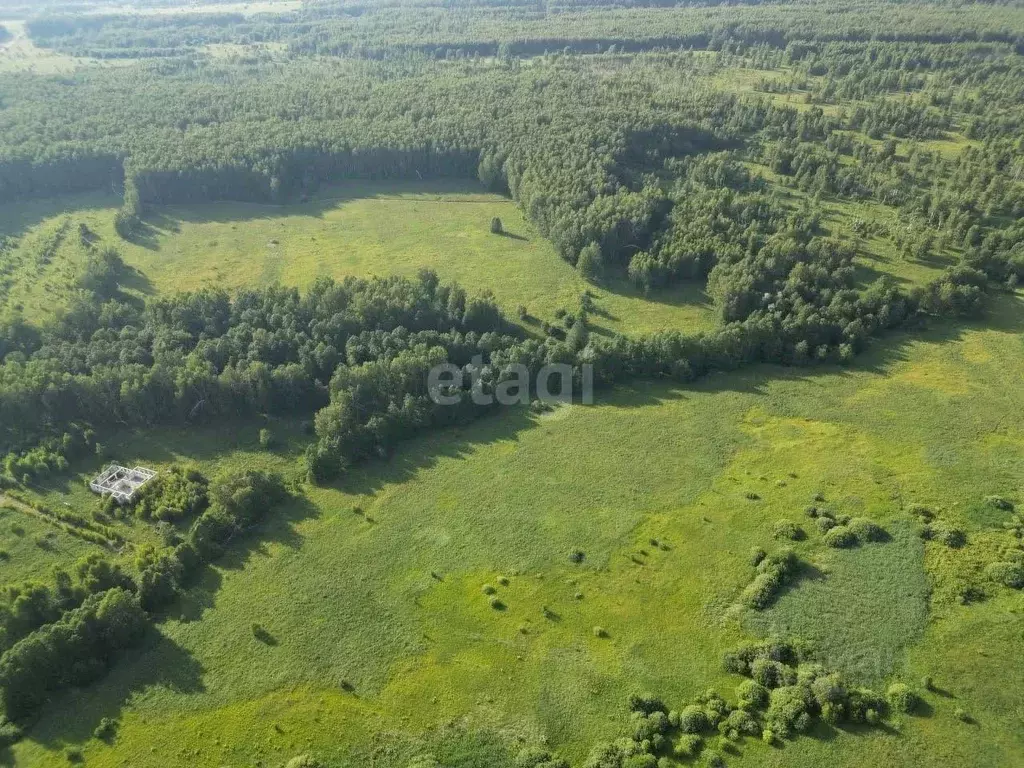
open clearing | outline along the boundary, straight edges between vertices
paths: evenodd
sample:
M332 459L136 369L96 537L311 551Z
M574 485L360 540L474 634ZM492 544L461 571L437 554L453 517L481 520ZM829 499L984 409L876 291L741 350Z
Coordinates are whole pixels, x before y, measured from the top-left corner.
M655 690L669 702L683 701L711 685L728 695L738 679L720 672L720 654L745 635L731 605L751 574L747 553L755 546L773 549L772 527L779 518L791 518L809 532L796 548L819 572L785 593L750 629L808 628L807 617L827 611L830 641L820 648L828 662L872 679L936 680L924 716L896 718L898 732L821 729L780 749L744 740L744 765L916 765L940 754L965 764L1012 765L1024 751L1020 594L995 588L987 601L965 606L954 601L955 586L974 577L998 522L980 510L987 494L1016 495L1024 468L1023 299L1002 298L989 319L956 332L944 325L917 337L894 336L877 345L856 369L786 369L767 366L712 378L688 390L645 384L608 393L593 407L569 407L538 417L514 410L469 427L414 440L389 461L351 473L342 488L316 489L209 574L150 640L100 683L57 701L14 754L24 765L64 765L66 744L83 744L89 766L277 765L298 752L368 757L374 733L416 734L456 717L474 725L543 733L574 760L623 722L624 698L637 690ZM109 447L114 455L161 468L174 461L200 460L212 471L234 467L276 468L294 476L301 437L281 423L282 447L274 454L258 450L258 423L238 430L158 430L126 435ZM867 516L888 528L893 540L848 551L828 550L802 510L818 493L838 512ZM959 551L917 541L906 507L924 503L967 531L971 545ZM121 715L122 727L113 747L88 738L100 717ZM506 610L494 611L480 589L503 576L510 582L497 590ZM265 625L275 643L260 644L248 632L251 621ZM576 546L587 554L583 565L570 564L566 554ZM956 721L954 708L969 710L978 725ZM593 637L595 624L607 629L608 638Z
M603 287L587 283L526 221L511 199L481 192L480 185L465 181L432 181L420 183L356 182L328 190L312 202L280 206L230 202L160 207L146 219L147 233L138 243L125 242L112 229L117 205L113 198L91 194L53 205L34 201L6 211L0 233L25 233L21 247L10 258L24 262L11 281L6 304L21 306L27 318L43 318L59 306L84 263L85 253L78 242L77 226L83 223L100 237L99 244L116 247L137 273L127 286L142 296L214 286L232 290L278 283L306 288L320 277L414 275L422 268L434 269L443 280L456 281L472 294L490 289L511 318L520 304L538 318L554 321L556 309L575 311L583 291L592 290L598 310L591 322L596 332L644 333L662 329L695 331L713 327L718 320L701 288L693 284L644 296L624 281ZM37 255L64 225L71 234L63 238L53 256L41 267ZM488 231L492 217L501 218L506 234L497 236ZM0 307L5 298L0 284Z

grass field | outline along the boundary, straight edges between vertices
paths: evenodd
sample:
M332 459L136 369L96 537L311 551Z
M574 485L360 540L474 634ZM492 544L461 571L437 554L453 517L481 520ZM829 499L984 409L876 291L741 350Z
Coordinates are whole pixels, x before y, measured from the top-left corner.
M48 579L53 568L57 566L65 566L92 552L102 551L99 546L74 537L33 515L22 512L11 502L0 501L0 551L7 554L0 558L0 584L13 584L32 579Z
M730 697L738 679L720 672L721 653L747 635L785 627L810 636L828 662L880 687L892 679L935 678L924 716L897 716L889 730L862 732L824 728L781 749L746 740L740 747L744 766L919 765L942 761L981 766L1019 766L1024 749L1024 662L1021 658L1021 594L980 582L977 565L993 555L1000 520L979 505L989 493L1019 499L1024 475L1023 300L1006 296L987 320L959 331L943 326L919 336L891 336L851 369L757 369L715 376L686 391L650 384L607 392L594 407L567 407L539 417L512 410L473 426L415 440L385 464L371 464L349 475L341 488L313 489L205 577L151 638L102 682L56 701L13 753L17 765L63 765L65 745L82 745L88 766L275 766L306 750L363 765L402 765L388 746L453 721L531 740L541 736L578 761L595 741L615 737L625 727L625 696L652 689L676 707L711 685ZM117 457L159 466L192 459L210 470L257 465L296 475L302 438L285 423L277 426L286 439L277 453L259 451L256 429L204 431L162 430L123 436L109 445ZM747 555L754 545L773 550L772 528L780 517L794 520L809 532L795 547L814 569L757 617L736 609L736 595L752 574ZM868 516L888 529L891 540L846 551L828 550L803 509L819 493L839 513ZM918 540L907 506L924 503L967 531L970 544L959 551ZM112 747L89 737L101 716L120 716L120 733ZM990 599L963 606L954 597L964 583L979 583ZM502 578L503 611L491 608L481 588ZM253 621L267 627L274 644L258 643L248 630ZM587 553L579 566L566 557L574 547ZM974 725L955 719L956 707L971 713Z
M147 219L148 235L138 243L123 242L112 229L118 203L110 196L80 196L64 211L37 201L10 208L0 233L23 233L21 246L8 258L18 263L6 294L6 306L21 306L29 319L43 319L59 306L83 266L86 254L78 242L77 226L84 223L100 237L100 244L116 246L136 272L126 288L144 295L213 286L230 289L279 283L307 288L316 278L397 274L414 275L420 268L434 268L443 279L457 281L472 293L491 290L511 317L520 303L537 317L552 321L557 308L575 311L581 294L589 288L596 296L595 330L641 333L668 328L698 330L712 327L717 321L708 299L697 285L679 287L644 297L625 282L599 288L589 284L527 223L513 201L483 192L471 181L421 183L355 183L331 190L314 202L284 206L233 203L161 208ZM40 266L38 254L63 226L69 232L47 264ZM491 217L501 217L507 235L489 233ZM0 307L5 300L0 282Z

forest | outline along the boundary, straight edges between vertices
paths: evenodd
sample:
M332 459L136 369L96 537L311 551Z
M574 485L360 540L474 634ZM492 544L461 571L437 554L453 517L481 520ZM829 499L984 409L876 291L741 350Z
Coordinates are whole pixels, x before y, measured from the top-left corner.
M585 364L608 399L636 386L696 387L753 370L852 372L894 340L978 328L1019 298L1024 269L1024 10L1019 3L869 0L836 7L824 2L667 3L401 0L377 4L322 1L270 5L144 3L129 9L71 2L12 9L0 36L71 64L61 72L0 70L0 207L13 211L0 246L0 504L4 516L28 516L94 550L0 587L0 740L9 746L33 740L35 719L79 689L91 690L161 631L179 606L263 535L276 517L353 484L414 446L501 422L503 408L473 398L553 363L573 366L572 394L580 394ZM279 211L314 203L347 183L468 181L516 206L531 230L590 287L550 318L503 306L493 291L471 292L425 265L414 276L394 274L383 260L377 275L170 292L139 291L145 277L126 254L157 247L166 213L240 202ZM745 737L774 747L822 727L886 731L901 716L925 711L921 690L894 679L855 680L796 635L750 637L746 636L716 666L741 680L733 703L711 690L669 707L660 692L637 691L584 761L559 755L564 736L508 753L505 746L432 746L470 755L393 760L396 767L493 765L628 768L736 762ZM768 527L785 548L744 559L733 612L764 613L826 569L807 560L897 547L870 515L825 509L817 495L808 510L816 537L785 517ZM230 432L256 423L267 464L218 459L229 472L178 456L128 508L56 492L110 457L108 445L173 429ZM999 525L969 534L904 500L937 569L976 538L985 541L958 596L964 606L997 587L1018 596L1024 584L1024 555L1013 493L1002 486L980 505ZM599 294L624 292L655 303L692 286L707 297L713 328L666 327L649 333L606 332ZM89 195L115 198L111 237L70 218L34 241L13 218L18 206L76 200ZM48 275L68 246L77 256L51 316L41 321L14 298L27 269ZM428 372L445 363L470 373L451 407L439 404L428 388ZM1016 447L993 474L1022 486ZM277 646L275 634L254 619L250 633L264 650ZM539 424L557 410L532 390L530 411ZM504 592L488 583L483 590L494 612L505 612ZM670 549L653 537L633 564ZM526 240L492 219L489 235ZM296 748L291 768L322 764ZM74 764L86 758L74 743L60 753ZM571 563L590 568L583 550L571 550ZM95 739L113 745L114 720ZM545 604L540 616L553 625L561 616ZM614 639L601 624L589 640ZM360 501L354 517L374 525ZM446 579L427 568L438 590Z

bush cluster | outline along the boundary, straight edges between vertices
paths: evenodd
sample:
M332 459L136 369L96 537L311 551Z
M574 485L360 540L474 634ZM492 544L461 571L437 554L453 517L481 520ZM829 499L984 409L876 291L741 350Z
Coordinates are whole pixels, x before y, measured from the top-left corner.
M740 596L740 603L754 610L762 610L771 604L782 586L792 581L800 570L800 561L792 550L784 549L765 557L757 563L754 579L745 587Z
M208 480L197 470L173 466L167 472L163 472L144 486L134 503L135 514L144 520L152 520L174 522L192 517L203 512L209 506L208 489Z
M737 705L732 705L713 690L705 692L679 710L670 711L662 700L651 695L633 696L629 700L631 736L596 746L584 764L584 768L631 768L635 766L667 766L669 756L685 761L700 755L706 761L720 759L718 753L703 747L705 738L717 732L726 746L747 737L758 737L769 743L805 732L819 719L832 724L844 723L877 724L886 711L886 700L870 691L848 687L840 675L808 660L807 648L796 642L765 641L743 645L725 654L723 661L726 670L747 677L736 689Z
M724 660L725 670L750 677L736 689L740 708L753 715L762 712L760 724L768 742L806 731L817 717L831 723L849 722L874 723L885 713L885 701L871 691L853 689L846 685L839 674L807 661L806 650L798 645L782 642L764 642L744 645L726 654Z
M1024 561L1019 560L1015 561L999 561L988 564L985 569L985 573L988 578L995 582L1014 589L1024 589Z
M958 549L964 547L967 543L967 537L965 532L961 529L950 525L941 521L934 521L923 526L921 530L921 537L926 540L933 540L943 544L952 549Z
M781 519L776 522L773 528L773 537L777 539L784 539L794 541L800 541L807 537L803 529L791 520Z
M886 694L888 702L895 710L905 713L913 713L920 707L921 703L920 696L904 683L895 683L888 688Z

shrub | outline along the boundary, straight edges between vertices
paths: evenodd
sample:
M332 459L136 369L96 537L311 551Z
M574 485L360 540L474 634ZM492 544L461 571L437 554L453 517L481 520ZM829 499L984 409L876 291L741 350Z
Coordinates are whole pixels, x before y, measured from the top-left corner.
M751 565L756 567L758 565L768 556L765 550L759 547L756 547L751 550L750 559Z
M810 682L810 690L815 703L825 712L827 707L831 710L830 722L836 722L842 716L848 697L847 691L838 673L827 673L823 671Z
M890 705L898 711L905 713L913 713L920 705L921 701L919 696L907 685L900 683L895 683L888 688L887 693L887 698Z
M200 514L209 507L208 480L197 471L184 469L176 466L149 482L142 490L134 504L135 514L142 519L152 519L171 522Z
M849 530L854 534L861 543L883 541L886 536L886 532L882 528L872 521L866 518L858 517L851 520L848 525Z
M514 768L569 768L568 763L563 759L553 756L548 750L538 747L528 747L520 752L516 757L513 764ZM431 758L431 766L440 765Z
M503 229L503 225L501 219L498 217L492 217L490 224L490 232L493 234L502 234L504 230Z
M1002 497L994 495L985 497L985 503L996 508L997 509L1005 511L1013 511L1015 507L1012 502Z
M492 609L497 610L505 610L506 606L503 601L496 597L490 597L489 603Z
M754 660L750 668L751 676L755 682L768 689L791 685L796 681L796 672L792 667L775 660L763 657Z
M772 691L770 704L765 714L765 726L780 738L788 738L795 732L805 731L809 727L811 720L808 711L811 700L810 692L805 686L795 685L791 685L778 688Z
M750 710L761 709L768 705L770 694L769 689L756 681L751 679L742 681L737 688L736 693L739 707L745 710Z
M727 716L731 708L725 700L715 690L711 689L696 698L696 703L703 706L711 725L715 725Z
M740 595L740 600L742 604L754 610L760 610L768 606L774 599L779 589L795 575L799 562L792 550L785 549L764 558L757 566L757 574Z
M529 746L517 755L514 764L515 768L569 768L569 764L539 746ZM432 765L438 765L435 761Z
M691 705L685 707L680 713L680 729L683 733L694 734L702 733L710 728L710 723L707 714L703 708L697 705Z
M756 610L761 610L770 605L782 583L778 575L774 573L762 573L757 575L741 594L741 603L747 607Z
M649 693L641 695L634 694L629 697L628 704L630 712L639 712L645 715L649 715L655 712L667 713L667 708L661 699Z
M275 441L273 434L270 429L264 428L259 431L259 444L262 449L267 450L273 446Z
M84 758L82 750L77 747L68 747L65 751L65 756L68 762L74 764L80 764L84 762Z
M957 707L954 711L954 717L963 722L968 723L972 723L973 719L963 708Z
M695 757L700 750L702 743L702 737L696 734L689 734L685 733L680 735L674 747L673 752L677 757L684 758L688 758Z
M882 697L867 689L856 689L847 691L845 706L845 715L848 722L875 724L879 721L879 712L885 711L886 703Z
M659 741L659 737L669 729L669 723L667 715L663 712L656 711L647 716L640 712L633 712L633 719L634 728L633 739L640 744L645 741L652 742Z
M496 593L496 588L489 584L484 584L482 587L483 594L488 595L492 595Z
M748 712L742 709L731 711L724 722L729 730L734 730L743 735L755 736L760 732L760 728L756 719Z
M747 676L751 676L751 666L756 659L762 658L781 662L792 666L799 663L803 652L800 647L794 643L772 640L745 644L725 653L723 657L723 665L726 671Z
M17 718L30 713L56 691L74 686L83 686L102 676L109 664L124 650L140 640L149 624L136 596L118 587L102 593L88 596L80 607L67 612L57 621L41 627L19 641L4 654L0 666L0 701L8 717Z
M959 549L966 545L967 541L966 533L961 529L950 527L940 526L935 529L935 534L934 538L942 543L946 546L953 549Z
M579 564L583 562L585 558L585 554L582 550L574 549L570 551L569 557L570 561L574 563Z
M0 716L0 749L5 748L15 743L21 739L23 734L21 728L15 723L10 721L4 716Z
M118 725L117 721L104 717L93 732L93 736L97 739L103 741L111 741L116 734Z
M775 523L773 531L773 537L777 539L785 539L795 541L803 540L806 536L803 530L792 521L785 519L781 519Z
M263 644L270 645L275 644L275 640L269 631L261 625L257 623L253 623L251 626L251 630L253 637Z
M826 545L836 548L848 548L857 544L858 540L855 534L846 526L839 525L832 528L825 533L823 538Z
M833 518L824 516L820 516L815 522L820 533L824 534L837 526L837 524Z
M985 573L988 578L995 582L1011 588L1018 589L1024 588L1024 563L1018 562L993 562L986 566Z

